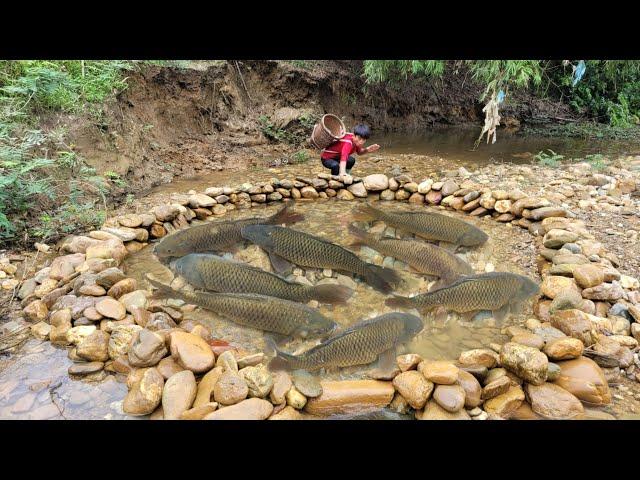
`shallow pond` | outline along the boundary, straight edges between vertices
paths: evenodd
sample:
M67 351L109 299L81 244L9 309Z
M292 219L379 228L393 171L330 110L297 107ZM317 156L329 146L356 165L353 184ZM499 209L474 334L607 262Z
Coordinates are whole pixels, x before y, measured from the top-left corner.
M417 353L428 359L455 359L463 350L486 347L493 342L504 342L507 338L500 334L500 328L491 317L463 323L456 315L450 315L447 320L436 321L433 316L424 316L425 328L412 342L403 348L408 352ZM533 272L534 245L528 234L514 227L498 224L489 218L481 219L466 216L465 220L475 224L489 234L490 240L482 246L457 253L472 265L477 272L496 270L525 274L539 281ZM347 230L347 225L353 221L352 212L358 203L329 199L312 202L297 202L295 210L305 215L305 219L293 228L313 234L348 248L353 239ZM395 310L383 304L388 295L377 291L355 277L355 293L345 305L320 305L320 311L344 327L365 319ZM200 308L185 314L185 318L199 321L208 326L215 338L227 341L249 351L264 351L264 336L261 331L241 326ZM157 260L150 246L126 258L124 266L126 273L146 286L145 274L151 273L163 281L171 281L173 273ZM353 251L366 261L398 267L405 282L395 293L402 295L410 295L426 292L433 278L409 272L402 263L386 258L369 249L359 250L357 246ZM225 220L238 219L248 216L267 215L279 208L270 206L246 211L234 211L225 216ZM365 375L366 367L352 367L333 372L324 372L324 376L334 378L355 378ZM242 259L255 258L257 254L265 255L256 247L246 244L237 248L236 252ZM384 201L383 208L401 211L419 210L424 212L425 207ZM296 340L284 345L284 350L298 352L313 345L313 341L302 342ZM323 271L316 269L304 269L304 276L314 284L323 278ZM530 304L522 315L508 318L505 324L522 323L531 313ZM394 229L386 229L385 234L395 234ZM334 278L340 272L330 272Z

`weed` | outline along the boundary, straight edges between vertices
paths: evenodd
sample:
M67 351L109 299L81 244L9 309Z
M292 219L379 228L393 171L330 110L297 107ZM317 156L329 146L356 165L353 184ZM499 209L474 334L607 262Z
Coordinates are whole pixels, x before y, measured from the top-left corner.
M543 152L545 151L540 151L534 158L540 165L554 168L559 165L559 161L565 157L562 155L560 155L548 148L548 153Z

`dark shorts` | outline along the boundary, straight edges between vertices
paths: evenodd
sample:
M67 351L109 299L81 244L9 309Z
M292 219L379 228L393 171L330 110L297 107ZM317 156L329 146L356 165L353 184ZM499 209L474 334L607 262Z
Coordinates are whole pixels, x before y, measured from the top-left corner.
M333 159L321 159L323 166L331 170L332 175L339 175L339 170L340 164L339 160ZM349 156L347 160L346 169L348 170L353 167L355 163L355 159L353 156Z

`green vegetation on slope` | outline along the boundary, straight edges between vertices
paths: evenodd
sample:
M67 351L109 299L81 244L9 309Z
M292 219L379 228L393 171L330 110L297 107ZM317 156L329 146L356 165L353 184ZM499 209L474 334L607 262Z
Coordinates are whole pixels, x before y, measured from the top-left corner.
M106 206L105 196L113 184L113 180L99 175L80 158L66 142L66 132L62 127L46 131L39 126L40 115L50 112L58 112L76 114L87 111L98 118L102 112L102 102L126 88L125 71L135 67L131 62L113 61L0 61L0 244L13 241L55 240L61 236L76 230L95 227L104 222Z

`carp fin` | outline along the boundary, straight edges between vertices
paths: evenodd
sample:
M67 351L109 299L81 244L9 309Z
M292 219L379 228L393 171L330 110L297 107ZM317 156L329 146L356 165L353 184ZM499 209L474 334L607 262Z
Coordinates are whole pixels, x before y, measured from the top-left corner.
M287 260L280 256L270 251L269 256L271 263L274 269L277 273L282 274L292 269L293 268L293 264Z
M290 224L298 222L304 220L304 215L295 213L291 211L292 204L286 205L272 216L267 219L268 221L267 223L276 225L279 224Z
M498 309L493 311L492 313L498 325L501 326L506 318L510 311L510 306L509 302Z
M385 300L385 305L390 307L405 308L413 308L415 307L411 298L412 297L406 297L394 295L394 296Z
M352 212L352 219L356 221L366 221L378 218L380 212L367 203L359 206Z
M444 241L440 241L438 246L444 250L449 252L451 253L455 253L459 246L459 244L457 243L446 242Z
M379 354L377 361L374 363L374 367L369 371L369 376L376 379L392 379L397 368L395 360L396 358L396 348L394 347Z
M320 303L337 304L341 304L346 303L353 293L353 289L341 285L323 284L310 287L310 289L312 298L316 300Z

